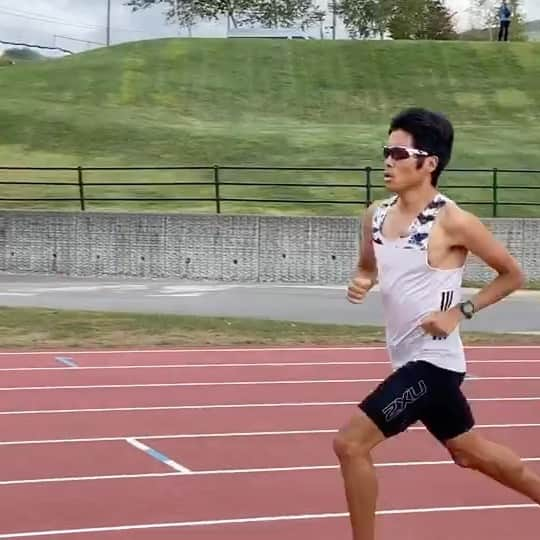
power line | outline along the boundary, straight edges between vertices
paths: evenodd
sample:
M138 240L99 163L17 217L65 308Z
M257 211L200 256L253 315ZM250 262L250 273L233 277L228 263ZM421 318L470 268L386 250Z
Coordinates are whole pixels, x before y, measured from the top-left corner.
M93 44L102 46L106 44L105 43L93 41L86 39L80 39L62 35L56 34L54 36L56 43L56 38L66 39L68 40L75 41L88 44Z
M41 22L46 22L56 24L61 24L65 25L79 28L84 29L95 29L99 27L74 23L64 20L43 15L27 12L23 12L3 9L0 5L0 12L8 15L20 18L31 20L35 20Z
M16 17L21 18L54 24L59 24L87 30L102 30L106 28L106 26L92 25L88 25L72 22L67 20L49 16L47 15L34 12L19 10L8 9L4 6L0 5L0 13ZM147 33L146 31L141 29L114 28L115 30L129 32Z

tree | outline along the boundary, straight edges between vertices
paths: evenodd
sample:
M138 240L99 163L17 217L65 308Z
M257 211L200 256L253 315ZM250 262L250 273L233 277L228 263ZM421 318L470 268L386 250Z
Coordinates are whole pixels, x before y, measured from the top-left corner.
M232 23L235 28L243 24L254 4L253 0L199 0L201 16L204 19L216 20L222 16L227 16L227 21Z
M233 25L237 28L239 19L253 6L253 0L126 0L125 5L132 7L133 11L144 9L162 4L168 7L165 13L167 21L177 22L182 26L192 26L197 19L207 19L205 20L217 19L222 16L227 16L228 21L232 21Z
M441 40L448 40L457 38L457 34L454 28L453 19L453 15L441 0L397 0L388 24L388 28L393 39L418 39Z
M132 8L133 11L137 11L141 9L145 9L160 4L165 4L168 8L165 13L167 21L175 22L180 26L190 28L195 24L196 20L200 17L198 0L129 0L124 4Z
M473 27L479 26L483 27L487 25L491 28L494 24L497 24L496 15L496 5L499 0L472 0L470 11L473 18Z
M251 6L246 12L245 22L250 23L258 23L266 27L289 27L297 25L304 29L315 22L322 20L325 14L314 4L313 0L251 0Z
M248 23L259 23L266 27L291 26L298 24L303 28L323 18L325 13L314 5L314 0L126 0L126 5L131 7L135 11L163 4L167 6L166 17L168 21L177 22L183 26L192 25L198 19L215 20L223 16L236 27Z
M383 39L388 27L389 21L397 0L342 0L338 6L338 14L342 16L345 25L351 38L367 38L377 35Z
M510 5L512 13L512 19L509 36L512 41L526 41L528 38L526 26L525 16L524 14L521 0L509 0Z

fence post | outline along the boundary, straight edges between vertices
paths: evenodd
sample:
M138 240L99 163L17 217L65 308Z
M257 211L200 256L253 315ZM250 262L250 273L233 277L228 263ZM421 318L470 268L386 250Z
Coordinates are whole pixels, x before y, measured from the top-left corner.
M83 170L81 166L79 166L77 170L78 172L78 176L79 192L81 211L85 211L84 187L83 180Z
M219 167L218 165L214 165L214 179L215 193L216 211L219 215L220 213L220 193L219 172Z
M493 190L493 194L492 211L493 217L497 217L498 213L498 170L497 168L493 168L493 181L492 186Z
M372 189L371 180L371 174L372 168L368 165L365 170L366 174L366 207L369 207L371 204L371 187Z

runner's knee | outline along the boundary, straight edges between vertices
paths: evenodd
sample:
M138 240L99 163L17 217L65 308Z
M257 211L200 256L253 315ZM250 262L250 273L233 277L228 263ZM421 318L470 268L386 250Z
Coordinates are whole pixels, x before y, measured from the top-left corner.
M333 448L334 452L340 461L361 457L367 457L374 446L380 442L384 437L377 427L363 412L351 419L348 425L342 428L333 439Z
M461 467L476 470L482 472L493 471L501 467L501 453L500 446L474 433L469 433L447 443L447 447L455 463ZM509 461L505 459L505 468L513 467L512 473L518 474L522 471L523 465L519 460L511 460Z
M467 433L446 442L446 446L455 464L463 468L477 469L478 465L482 458L481 451L481 444L479 438L474 433Z
M455 464L463 468L476 468L472 465L475 463L475 458L465 449L458 448L456 449L449 449L450 454Z
M356 439L349 434L340 432L333 440L333 446L334 452L340 461L361 456L366 456L369 452L368 446L361 441Z

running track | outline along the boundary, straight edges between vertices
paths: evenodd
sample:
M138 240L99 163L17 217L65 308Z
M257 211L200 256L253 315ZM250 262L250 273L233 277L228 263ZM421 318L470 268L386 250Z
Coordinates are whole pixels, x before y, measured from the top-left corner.
M238 349L158 351L37 352L0 354L0 516L0 538L34 538L80 540L245 540L350 539L350 532L341 480L332 448L333 433L354 412L357 401L391 371L382 348L302 349ZM378 540L428 540L443 538L464 538L472 540L537 540L540 526L540 509L523 497L475 473L458 468L419 425L383 445L374 452L380 482ZM467 348L470 376L464 385L482 433L511 446L540 473L540 347Z

